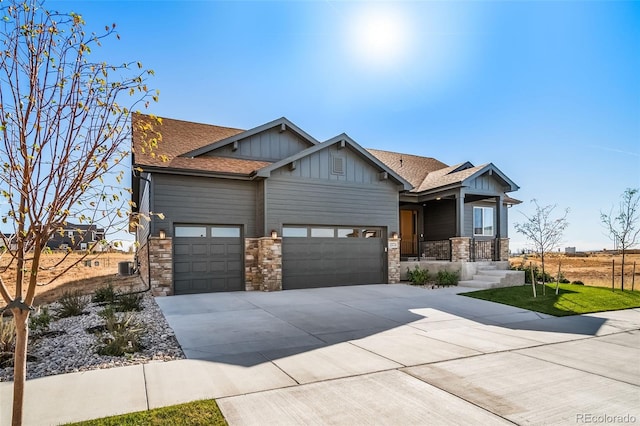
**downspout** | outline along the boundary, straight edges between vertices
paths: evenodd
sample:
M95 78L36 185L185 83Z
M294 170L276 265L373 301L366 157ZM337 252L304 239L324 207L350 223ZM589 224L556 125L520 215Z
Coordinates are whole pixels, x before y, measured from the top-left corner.
M138 294L147 292L151 290L151 283L150 250L149 243L150 237L150 233L146 236L147 256L147 270L148 274L147 278L147 282L145 283L144 280L139 272L140 270L140 264L137 253L135 260L135 271L139 274L139 278L143 281L142 282L146 284L146 288L142 290L127 293L123 293L120 295L125 295ZM149 191L151 188L151 181L143 176L139 175L138 178L144 180L149 183ZM135 178L135 171L132 173Z

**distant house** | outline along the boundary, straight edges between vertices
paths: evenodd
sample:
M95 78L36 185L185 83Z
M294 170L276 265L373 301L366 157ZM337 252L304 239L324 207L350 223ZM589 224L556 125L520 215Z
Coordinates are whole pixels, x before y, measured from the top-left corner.
M0 233L0 253L8 249L12 251L18 250L17 249L17 244L15 241L15 234L5 234L1 232Z
M47 243L46 246L52 249L73 250L84 250L103 251L103 245L99 243L105 238L105 230L92 224L74 224L68 223L57 230Z
M466 161L451 167L433 158L363 148L344 133L321 143L284 117L248 130L243 130L164 118L155 128L162 140L154 153L143 150L151 117L135 113L133 117L133 226L139 246L138 257L143 273L149 273L155 294L177 294L219 291L271 290L380 283L394 283L400 281L400 260L416 257L459 262L508 260L507 208L518 201L506 195L520 188L492 163L476 166Z

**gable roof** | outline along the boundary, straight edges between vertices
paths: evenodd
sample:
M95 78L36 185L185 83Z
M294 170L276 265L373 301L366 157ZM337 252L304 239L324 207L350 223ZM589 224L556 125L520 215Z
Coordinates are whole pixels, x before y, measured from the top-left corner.
M293 123L284 117L280 118L256 127L230 136L226 138L184 153L182 156L189 157L196 157L235 142L276 127L284 128L297 134L310 145L315 145L319 143L317 140L305 132Z
M388 151L372 149L366 149L369 153L391 168L411 184L415 188L419 187L429 173L447 167L447 165L433 158Z
M254 175L262 177L269 177L272 171L305 157L336 144L344 142L345 146L347 145L356 152L368 162L378 168L381 172L385 172L399 184L403 186L404 190L408 190L412 188L412 184L394 171L394 170L364 149L345 133L343 133L326 141L299 152L291 156L269 165L257 171Z
M394 152L369 149L368 151L389 166L406 179L413 185L412 193L420 193L434 191L453 186L463 185L465 181L472 179L488 172L494 174L509 187L507 192L514 191L520 188L495 166L491 163L475 166L469 162L465 162L450 166L433 158Z

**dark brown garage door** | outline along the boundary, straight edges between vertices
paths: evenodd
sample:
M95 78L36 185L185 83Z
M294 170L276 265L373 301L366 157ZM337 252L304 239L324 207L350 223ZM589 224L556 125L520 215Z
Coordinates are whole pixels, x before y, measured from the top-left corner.
M386 278L384 243L382 228L349 227L284 226L283 231L282 261L283 265L283 289L295 289L384 283Z
M243 247L240 226L186 225L176 225L174 229L173 249L174 265L174 294L182 294L233 291L243 290Z

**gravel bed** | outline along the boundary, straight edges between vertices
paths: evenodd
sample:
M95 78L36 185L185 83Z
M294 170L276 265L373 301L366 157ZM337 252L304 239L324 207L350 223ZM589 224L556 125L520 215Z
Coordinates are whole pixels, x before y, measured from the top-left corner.
M142 351L120 357L97 355L96 350L100 343L98 335L86 332L87 328L103 325L105 320L96 314L105 307L91 303L84 310L87 314L51 321L47 335L31 332L28 350L29 356L34 356L35 360L27 362L27 378L32 379L52 375L75 372L181 359L185 357L172 329L168 325L154 298L145 292L141 305L143 309L139 312L132 312L133 318L143 327L141 342L143 347ZM0 369L0 382L13 380L13 366ZM58 303L51 303L48 308L51 314L55 313Z

